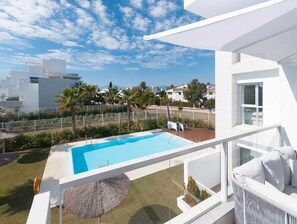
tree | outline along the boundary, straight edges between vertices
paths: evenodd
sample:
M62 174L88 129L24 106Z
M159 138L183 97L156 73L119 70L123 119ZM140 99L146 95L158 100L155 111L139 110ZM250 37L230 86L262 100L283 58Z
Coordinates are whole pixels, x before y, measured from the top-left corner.
M110 80L108 89L111 89L113 86L112 82Z
M167 86L167 90L175 88L175 87L172 83L168 88Z
M82 109L81 108L81 99L78 87L74 87L72 88L67 88L62 91L60 95L56 96L56 97L60 99L54 102L59 105L60 105L59 112L64 112L62 111L70 110L71 114L72 126L72 133L75 138L76 134L76 119L75 114L76 116L76 110Z
M170 109L169 105L171 101L171 99L167 96L166 91L163 90L159 92L160 99L162 103L166 104L167 110L167 119L170 120Z
M154 94L150 91L149 90L143 91L141 89L137 88L133 88L133 89L135 92L136 93L135 106L141 109L142 110L146 109L146 107L154 103Z
M131 107L134 103L136 98L136 92L134 90L130 89L125 89L124 91L123 89L123 94L121 99L122 103L126 103L127 105L128 124L128 130L130 130L131 116Z
M107 92L105 92L104 96L106 103L114 105L114 104L118 104L120 101L120 97L121 99L118 88L116 87L112 87L110 88L109 88Z
M89 84L91 85L84 84L82 87L82 89L81 96L84 102L84 105L89 105L94 104L95 99L98 92L97 91L97 87L98 86L94 85Z
M210 111L215 108L215 99L208 99L210 100L206 100L204 103L204 107L210 110Z
M202 83L199 82L198 79L194 79L189 83L188 84L188 90L184 91L184 98L188 100L190 102L194 103L203 101L203 98L206 93L207 89L206 84Z
M140 90L144 91L148 88L145 81L142 81L139 85Z

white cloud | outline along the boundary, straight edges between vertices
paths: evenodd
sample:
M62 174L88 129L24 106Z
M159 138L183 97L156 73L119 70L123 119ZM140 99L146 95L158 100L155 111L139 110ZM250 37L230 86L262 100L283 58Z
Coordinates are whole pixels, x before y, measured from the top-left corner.
M142 35L161 31L195 21L196 17L190 14L181 15L176 13L177 8L176 1L162 0L132 0L128 2L122 1L118 4L114 4L117 8L107 7L102 0L76 0L72 2L65 0L56 1L48 0L28 0L24 1L18 0L0 1L0 44L4 47L24 49L34 46L34 40L46 40L60 44L61 49L50 49L45 52L32 55L24 53L17 53L12 56L12 63L18 63L24 60L33 60L37 61L47 57L54 57L66 59L68 66L82 70L91 70L102 69L111 64L134 64L124 70L135 70L141 67L150 68L163 68L177 64L182 64L187 60L195 61L198 56L207 56L207 52L200 52L182 48L175 48L174 46L154 41L144 41ZM114 14L118 8L119 16Z
M83 46L73 41L65 41L62 43L64 46L73 47L83 47Z
M141 0L130 0L130 4L134 7L137 8L141 8L143 4L143 1Z
M93 7L94 11L98 17L99 18L100 18L102 22L106 25L112 25L112 21L109 15L108 15L106 7L101 0L97 0L93 2Z
M151 16L155 17L156 18L160 17L164 17L169 13L172 11L176 10L177 6L175 3L165 0L161 0L163 1L159 1L155 4L152 4L150 7L150 12Z
M137 71L140 69L137 67L128 67L123 70L127 71Z
M88 0L76 0L77 3L83 8L89 8L91 4L90 3Z
M148 26L150 25L150 21L149 19L142 16L138 14L137 14L135 18L133 19L132 24L133 24L132 27L137 30L145 32L148 30Z

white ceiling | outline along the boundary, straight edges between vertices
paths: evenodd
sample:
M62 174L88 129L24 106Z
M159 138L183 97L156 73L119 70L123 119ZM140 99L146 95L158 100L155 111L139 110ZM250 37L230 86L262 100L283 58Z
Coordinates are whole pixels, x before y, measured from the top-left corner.
M143 38L149 40L154 39L192 48L243 53L258 57L275 61L284 64L297 64L297 0L271 0L271 1L230 13L204 20L174 29L149 36Z

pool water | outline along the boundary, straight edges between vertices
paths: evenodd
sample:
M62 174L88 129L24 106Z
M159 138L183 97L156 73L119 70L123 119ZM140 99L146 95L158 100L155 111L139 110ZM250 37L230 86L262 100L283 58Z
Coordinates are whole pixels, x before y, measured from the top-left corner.
M124 139L111 140L106 142L95 144L90 144L72 148L71 151L72 157L73 173L75 174L83 172L108 165L116 164L122 162L158 153L174 149L191 144L191 142L187 140L174 135L168 133L160 132L161 133L150 134L142 136L132 137L122 138Z

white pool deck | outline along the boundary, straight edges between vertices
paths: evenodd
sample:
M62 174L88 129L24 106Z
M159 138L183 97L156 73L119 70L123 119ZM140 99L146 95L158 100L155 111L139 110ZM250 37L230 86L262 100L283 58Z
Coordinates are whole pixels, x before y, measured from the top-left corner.
M57 206L59 201L59 179L73 174L72 167L68 164L73 164L68 161L71 159L69 148L77 146L84 145L87 141L80 141L76 142L70 143L60 145L52 146L47 160L44 172L42 179L40 193L43 193L49 191L50 193L50 203L51 207ZM209 150L213 150L212 148L209 148L202 150L182 156L169 160L165 161L141 168L131 171L127 172L126 174L131 181L148 175L168 168L176 165L183 164L184 159L190 158L196 155L208 152ZM154 130L152 131L142 132L130 134L97 139L93 139L92 142L93 144L118 139L145 135L158 132L162 130ZM90 141L87 142L90 144Z

